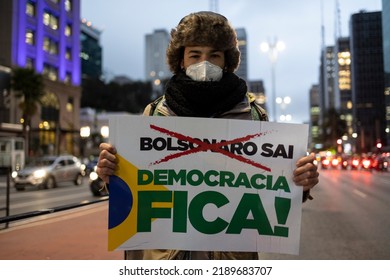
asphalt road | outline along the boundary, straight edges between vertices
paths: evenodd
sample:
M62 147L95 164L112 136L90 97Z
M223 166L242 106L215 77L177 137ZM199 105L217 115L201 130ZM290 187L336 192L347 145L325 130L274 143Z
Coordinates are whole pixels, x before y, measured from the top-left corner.
M390 209L390 173L381 173L362 171L320 170L320 182L312 192L314 199L303 204L300 250L299 256L276 254L261 254L261 258L268 259L326 260L370 260L375 259L390 260L390 221L389 217Z
M390 209L390 173L381 173L364 171L320 170L320 182L313 191L314 200L308 201L303 206L300 248L300 255L268 254L260 254L261 259L284 260L294 259L301 260L364 260L379 259L390 260L390 221L389 217ZM99 199L93 196L88 187L88 181L86 177L82 186L76 186L72 184L63 184L54 189L44 190L27 189L26 191L18 192L11 188L11 215L70 204ZM5 205L5 179L0 177L0 209ZM0 215L4 217L4 211L0 211Z
M77 186L72 183L63 183L58 185L57 188L51 189L39 189L32 187L26 188L26 191L16 191L11 182L10 195L10 215L15 215L28 212L57 207L100 199L93 196L89 188L87 176L85 177L81 185ZM6 199L6 179L2 176L0 179L0 208L5 207ZM1 211L0 216L5 216L5 211Z

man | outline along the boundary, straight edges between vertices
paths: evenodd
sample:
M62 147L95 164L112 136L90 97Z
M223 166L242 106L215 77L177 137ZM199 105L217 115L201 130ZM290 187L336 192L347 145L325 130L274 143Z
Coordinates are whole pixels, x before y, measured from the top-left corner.
M239 64L240 53L238 49L236 33L226 18L219 14L211 12L199 12L190 14L183 18L175 29L171 30L171 40L167 50L167 61L174 76L167 83L163 97L145 108L144 115L173 116L178 116L212 118L221 118L269 121L266 112L258 105L253 97L247 93L246 82L234 74ZM166 250L135 250L125 252L126 259L258 259L258 254L254 252L217 252ZM314 154L298 159L293 179L297 186L303 186L304 200L311 198L310 191L318 182L317 166L313 164ZM101 151L97 168L97 173L105 182L109 184L109 176L114 174L116 166L116 148L107 143L103 143L99 146Z

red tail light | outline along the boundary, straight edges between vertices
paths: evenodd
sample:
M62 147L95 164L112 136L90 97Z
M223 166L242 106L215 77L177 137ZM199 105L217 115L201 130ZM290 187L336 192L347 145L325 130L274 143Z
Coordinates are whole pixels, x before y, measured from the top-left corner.
M368 159L364 159L362 163L364 168L369 168L371 164L371 161Z

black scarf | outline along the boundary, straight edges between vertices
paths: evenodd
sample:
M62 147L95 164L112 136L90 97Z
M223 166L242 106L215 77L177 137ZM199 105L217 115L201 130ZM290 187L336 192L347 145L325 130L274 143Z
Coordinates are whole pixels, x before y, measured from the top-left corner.
M242 101L247 91L247 87L245 81L232 73L225 72L222 78L219 82L204 82L194 81L182 72L173 76L168 82L165 89L165 95L167 104L172 111L179 116L204 117L212 117L232 109L235 105Z

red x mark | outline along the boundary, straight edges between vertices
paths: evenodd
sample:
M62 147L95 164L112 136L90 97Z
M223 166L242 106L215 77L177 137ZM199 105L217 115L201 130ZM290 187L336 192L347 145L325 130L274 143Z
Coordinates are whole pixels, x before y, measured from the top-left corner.
M259 133L239 138L224 142L219 142L210 144L176 132L171 131L151 124L150 128L158 131L181 140L187 141L194 144L198 144L198 147L193 149L169 155L151 164L155 165L173 159L183 156L203 151L211 150L209 151L217 152L229 157L265 170L267 171L271 171L271 169L258 163L251 160L235 154L228 152L220 147L236 143L248 141L252 138L258 137L265 134L263 133Z

